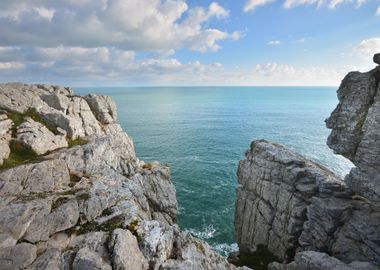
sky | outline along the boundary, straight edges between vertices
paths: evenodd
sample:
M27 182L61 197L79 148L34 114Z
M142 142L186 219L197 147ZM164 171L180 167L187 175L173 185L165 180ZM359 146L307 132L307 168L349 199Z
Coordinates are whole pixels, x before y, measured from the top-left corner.
M250 85L287 86L292 85L337 86L348 71L365 71L375 66L372 60L373 53L380 52L380 0L220 0L216 1L196 0L0 0L0 82L18 81L30 83L47 83L71 86L135 86Z

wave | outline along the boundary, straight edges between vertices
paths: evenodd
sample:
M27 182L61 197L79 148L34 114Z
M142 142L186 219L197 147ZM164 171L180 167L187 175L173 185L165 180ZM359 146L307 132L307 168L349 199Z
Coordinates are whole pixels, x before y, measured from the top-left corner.
M226 257L230 254L229 253L238 251L238 245L235 243L230 244L224 243L220 244L217 244L211 245L211 248L215 251L222 255L222 256Z
M216 232L216 229L212 226L214 225L208 225L204 227L202 231L200 231L193 229L186 229L184 230L190 233L196 237L200 239L205 240L213 238Z

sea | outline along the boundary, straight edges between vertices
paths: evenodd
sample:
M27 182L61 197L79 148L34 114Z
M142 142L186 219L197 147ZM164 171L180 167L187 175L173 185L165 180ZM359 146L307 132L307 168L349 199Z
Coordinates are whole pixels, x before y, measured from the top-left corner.
M179 224L182 230L186 230L209 243L212 247L223 255L237 249L234 236L234 212L237 182L236 172L239 160L244 159L244 155L253 140L265 139L282 144L327 167L338 175L343 177L353 165L347 160L335 154L325 145L329 132L324 121L330 114L337 104L336 87L88 87L74 89L79 94L94 93L112 96L117 103L119 123L134 141L137 156L147 162L159 160L170 165L173 183L176 187L179 206Z

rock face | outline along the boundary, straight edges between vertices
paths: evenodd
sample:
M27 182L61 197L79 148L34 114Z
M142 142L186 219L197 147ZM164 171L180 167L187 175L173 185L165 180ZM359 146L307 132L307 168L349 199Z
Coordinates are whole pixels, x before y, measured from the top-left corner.
M6 114L0 114L0 165L2 165L5 159L9 158L10 150L9 143L11 139L11 133L12 121L8 118Z
M352 161L356 166L342 181L327 169L304 158L280 145L263 140L253 142L250 149L246 153L246 159L241 161L237 172L239 183L237 194L235 221L235 229L240 252L254 252L258 245L264 245L283 262L292 262L286 266L274 263L271 269L380 269L380 126L380 67L366 73L352 72L345 77L338 91L339 104L326 121L327 127L332 130L327 143L335 152L344 156ZM375 63L378 56L374 56Z
M42 124L37 122L30 118L27 118L25 122L18 126L17 133L17 140L27 147L33 150L36 154L41 155L46 153L46 152L55 150L61 148L67 147L68 145L65 135L56 135L53 133L46 127Z
M0 85L0 164L6 164L0 169L0 270L11 269L134 269L237 269L202 242L180 231L175 223L178 211L175 188L171 181L169 167L159 163L146 164L136 157L132 141L116 122L116 105L108 96L90 95L85 97L75 96L71 89L55 86L12 83ZM16 151L31 151L35 154L27 160L19 160ZM12 163L7 159L12 154Z

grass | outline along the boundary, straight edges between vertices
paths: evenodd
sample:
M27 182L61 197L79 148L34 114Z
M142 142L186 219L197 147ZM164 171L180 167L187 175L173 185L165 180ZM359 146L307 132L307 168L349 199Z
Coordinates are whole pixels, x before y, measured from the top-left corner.
M87 193L84 193L80 194L76 196L77 200L81 200L85 201L89 199L90 197L91 196Z
M101 224L98 224L98 223L94 221L90 221L80 226L79 230L77 231L78 235L87 233L95 231L98 231L111 232L118 228L123 228L124 220L125 219L121 216L117 216Z
M9 146L11 151L9 156L0 167L0 170L5 169L11 168L16 166L32 162L33 161L38 160L39 156L31 149L22 145L21 143L16 141L12 139Z
M17 136L17 127L27 120L25 119L29 117L33 120L42 124L50 130L53 134L58 135L59 133L56 127L48 123L43 119L41 117L37 112L35 109L30 109L25 112L26 113L12 112L8 112L7 114L8 118L12 120L14 124L13 123L12 132L12 136L15 137Z
M79 146L87 144L89 142L86 139L79 137L75 139L68 139L68 147L70 148L75 146Z
M269 263L276 261L279 261L277 257L268 250L265 246L259 245L254 253L251 254L247 253L240 253L239 257L239 261L234 265L239 266L246 266L256 270L266 270Z

